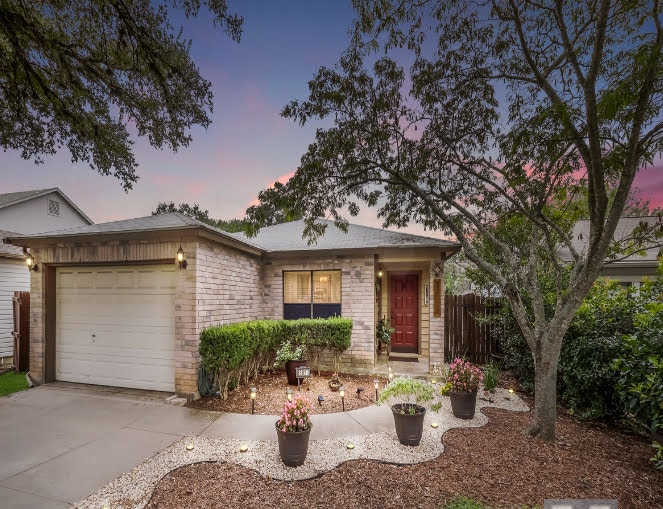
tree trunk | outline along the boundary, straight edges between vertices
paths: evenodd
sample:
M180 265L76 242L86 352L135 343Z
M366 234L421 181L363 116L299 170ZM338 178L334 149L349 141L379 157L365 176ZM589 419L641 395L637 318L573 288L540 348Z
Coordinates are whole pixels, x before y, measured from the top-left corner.
M528 433L533 436L537 436L546 441L552 442L555 440L556 420L556 390L557 372L559 356L559 351L553 352L548 349L539 356L535 357L535 399L533 416L529 426Z

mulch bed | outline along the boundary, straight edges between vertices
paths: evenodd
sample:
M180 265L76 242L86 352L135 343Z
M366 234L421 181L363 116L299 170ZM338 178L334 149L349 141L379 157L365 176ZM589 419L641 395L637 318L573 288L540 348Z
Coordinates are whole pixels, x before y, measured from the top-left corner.
M489 408L484 410L490 421L485 427L450 430L444 436L445 452L435 460L417 465L398 466L367 460L350 461L314 480L287 482L266 478L246 468L226 463L202 463L181 468L164 477L157 487L147 507L164 509L225 507L242 508L310 507L356 509L379 508L438 508L454 496L465 495L496 508L521 508L525 506L543 506L545 498L618 499L619 509L650 509L663 507L663 472L656 471L648 460L653 450L646 439L607 427L578 421L560 410L557 423L557 442L549 444L523 434L531 414Z
M225 401L216 396L201 398L187 405L193 408L234 413L251 413L250 388L255 386L258 390L255 405L255 414L279 415L286 398L285 392L288 388L293 390L293 398L301 393L310 399L314 407L313 414L341 412L342 408L341 400L338 392L333 392L328 385L333 372L321 371L319 376L316 370L312 370L311 376L299 391L297 386L288 386L286 374L283 369L258 375L250 381L248 386L241 385L229 393L229 397ZM363 375L341 374L341 380L345 389L345 411L354 410L375 404L375 389L372 381L377 378L380 380L380 388L384 387L388 381L383 377L379 378L374 375ZM356 391L359 386L365 389L358 398ZM318 395L323 395L324 400L321 406L318 402Z

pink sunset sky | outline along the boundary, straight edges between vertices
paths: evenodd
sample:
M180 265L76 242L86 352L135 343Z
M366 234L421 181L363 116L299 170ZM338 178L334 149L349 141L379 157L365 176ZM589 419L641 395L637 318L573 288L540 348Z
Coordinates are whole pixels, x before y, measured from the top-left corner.
M333 66L346 45L352 14L349 2L297 0L286 4L262 0L230 3L245 19L244 34L239 44L214 31L208 19L185 23L185 34L194 39L191 53L205 77L212 82L215 98L213 123L209 129L193 129L191 145L176 154L151 148L144 140L138 140L135 146L140 181L126 194L119 181L111 177L102 177L83 164L73 165L65 151L49 158L41 166L21 159L17 152L0 152L0 193L58 187L96 223L149 215L160 201L197 203L213 217L226 219L243 217L245 209L255 200L259 191L293 173L321 123L312 122L303 128L291 121L280 117L279 112L289 101L307 97L307 83L320 66ZM642 170L635 184L654 206L663 206L663 163L658 162L656 166ZM355 222L379 227L373 210L364 210ZM420 234L422 229L414 228L409 230Z

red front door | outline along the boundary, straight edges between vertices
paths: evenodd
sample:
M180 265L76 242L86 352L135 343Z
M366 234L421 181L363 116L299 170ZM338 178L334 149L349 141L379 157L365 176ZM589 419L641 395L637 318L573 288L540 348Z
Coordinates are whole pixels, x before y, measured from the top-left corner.
M419 279L417 274L391 274L389 282L391 325L395 330L392 336L392 351L399 352L418 353L418 326L419 308L418 301Z

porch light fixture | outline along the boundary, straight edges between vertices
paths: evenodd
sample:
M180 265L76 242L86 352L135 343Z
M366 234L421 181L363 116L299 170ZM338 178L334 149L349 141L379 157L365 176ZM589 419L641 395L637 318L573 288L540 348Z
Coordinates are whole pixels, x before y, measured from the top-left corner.
M26 254L25 263L29 270L32 270L37 271L38 267L33 256L28 252L26 250Z
M182 248L181 243L180 246L176 254L176 260L178 263L180 269L186 269L187 265L188 265L186 260L185 258L185 254Z
M250 389L250 397L252 404L252 406L251 413L254 414L255 406L255 400L257 396L257 388L254 387Z
M376 379L372 381L375 389L375 393L376 401L378 400L378 393L379 381L380 380Z
M288 401L292 401L292 399L293 391L291 389L287 389L286 392L286 397Z
M383 276L383 272L381 266L378 270L378 278L382 278Z
M345 394L345 390L344 386L340 386L339 389L339 394L341 398L342 404L342 410L344 413L345 409L344 400Z

